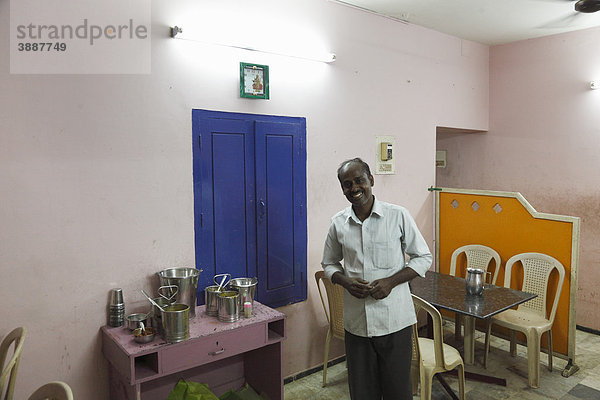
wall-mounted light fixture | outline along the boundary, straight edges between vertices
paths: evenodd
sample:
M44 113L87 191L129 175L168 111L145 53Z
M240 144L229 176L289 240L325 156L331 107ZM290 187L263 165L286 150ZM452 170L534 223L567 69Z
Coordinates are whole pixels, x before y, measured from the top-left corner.
M170 28L172 38L177 39L189 40L197 42L222 46L252 51L260 52L284 56L304 59L321 62L330 63L336 60L336 55L333 53L314 51L301 51L295 52L290 49L289 51L256 46L244 43L225 43L206 40L185 34L182 27L174 26Z
M590 83L590 87L592 90L599 89L600 87L600 81L591 81Z
M179 34L181 34L183 32L181 28L177 26L173 26L175 27L171 27L171 37L174 38Z

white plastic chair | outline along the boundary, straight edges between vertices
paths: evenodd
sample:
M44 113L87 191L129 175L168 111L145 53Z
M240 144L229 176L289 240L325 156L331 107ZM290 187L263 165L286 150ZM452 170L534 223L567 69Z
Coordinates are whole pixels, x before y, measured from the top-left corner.
M476 244L470 244L458 248L452 253L449 274L453 276L457 276L457 265L458 257L464 253L466 257L466 265L465 272L458 275L464 278L466 274L466 268L478 268L487 272L490 266L491 261L495 260L495 269L491 283L495 285L496 283L501 263L501 257L495 250L487 246ZM460 313L455 313L455 340L458 342L461 336L461 331L462 317ZM487 353L484 357L484 364L487 368Z
M457 261L460 254L465 253L467 263L465 268L478 268L482 269L486 272L488 271L491 261L495 260L495 269L491 283L495 284L498 274L501 261L500 255L493 249L487 246L476 244L471 244L469 245L461 246L454 251L451 257L450 270L449 274L455 276L456 276ZM465 276L464 272L461 277Z
M23 327L18 327L9 333L2 341L0 345L0 366L1 370L0 381L0 396L5 392L3 399L6 400L12 400L14 393L15 382L24 340L26 333L26 329ZM5 366L5 362L9 354L9 349L14 342L14 351Z
M316 271L315 278L321 300L329 325L325 345L324 355L323 378L322 386L325 387L326 383L327 368L330 342L332 337L344 340L343 313L343 304L344 290L342 286L334 284L325 276L324 271ZM326 306L321 289L320 281L322 282L326 292L328 301L328 305Z
M425 310L431 317L433 324L433 339L418 337L417 324L413 325L413 350L417 352L416 356L412 356L421 362L419 362L420 400L430 400L433 380L434 375L438 373L457 369L459 382L459 399L465 400L465 389L464 366L463 360L458 350L443 342L442 321L441 315L437 309L429 303L419 297L412 295L416 313L421 309ZM413 375L413 394L415 391L415 384ZM412 369L413 374L416 371Z
M520 262L524 271L524 278L521 290L526 292L538 294L537 297L520 305L515 309L507 310L492 317L486 333L485 344L485 354L489 353L489 339L491 332L491 325L496 324L511 329L510 344L510 351L512 356L516 356L516 342L515 331L521 332L526 336L528 363L528 375L529 387L538 388L540 379L540 343L542 334L547 331L548 345L548 369L552 372L552 337L551 330L555 316L565 275L565 270L563 265L553 257L539 253L523 253L511 257L506 264L504 287L510 287L512 268L515 263ZM547 289L550 275L555 268L558 272L559 278L553 304L549 315L547 315Z
M73 396L72 391L68 384L60 381L55 381L46 384L37 389L27 400L74 400Z

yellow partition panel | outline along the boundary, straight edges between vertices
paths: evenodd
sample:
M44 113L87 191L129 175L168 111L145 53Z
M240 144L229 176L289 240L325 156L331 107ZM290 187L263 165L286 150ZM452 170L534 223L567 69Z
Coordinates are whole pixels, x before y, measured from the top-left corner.
M579 217L574 217L540 213L533 208L520 193L454 189L443 188L436 192L436 269L442 273L449 273L451 255L456 248L469 244L479 244L488 246L496 250L502 258L497 284L503 286L505 262L514 255L527 252L538 252L552 256L562 263L566 271L565 278L552 331L554 354L573 360L575 355L575 315L577 280L577 268L579 245ZM552 306L559 274L555 272L550 276L548 308ZM521 288L522 276L513 274L511 288ZM457 275L465 276L464 260L458 260ZM542 341L542 347L547 348L545 334Z

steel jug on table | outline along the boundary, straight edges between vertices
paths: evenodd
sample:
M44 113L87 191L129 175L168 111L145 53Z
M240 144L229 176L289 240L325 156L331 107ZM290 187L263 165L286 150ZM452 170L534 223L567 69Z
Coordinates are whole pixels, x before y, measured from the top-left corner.
M482 295L483 291L485 287L485 278L489 273L490 277L491 282L491 272L486 272L482 269L476 268L467 268L467 274L465 279L466 283L466 293L470 295Z

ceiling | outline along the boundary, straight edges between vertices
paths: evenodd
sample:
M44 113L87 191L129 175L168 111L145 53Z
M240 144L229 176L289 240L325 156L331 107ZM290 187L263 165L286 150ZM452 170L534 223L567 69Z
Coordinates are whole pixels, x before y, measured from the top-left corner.
M574 10L575 0L342 0L333 0L339 3L356 7L360 9L428 28L461 38L489 45L495 45L593 27L600 26L600 13L581 13Z

